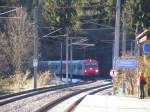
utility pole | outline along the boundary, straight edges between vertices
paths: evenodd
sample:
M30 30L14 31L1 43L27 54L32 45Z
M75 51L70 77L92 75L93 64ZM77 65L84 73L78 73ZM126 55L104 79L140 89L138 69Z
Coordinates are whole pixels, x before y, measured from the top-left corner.
M123 24L122 28L123 26L122 30L123 28L122 41L122 55L123 57L126 53L126 22L125 17L125 13L124 10L122 15L123 17L122 18ZM123 76L122 81L122 93L125 94L125 74L123 74L122 78Z
M138 34L138 25L140 24L136 24L135 37L135 50L134 51L136 56L138 57L140 55L140 51L139 46L137 42L136 38Z
M83 50L84 50L83 53L83 59L87 58L86 57L86 47L84 47Z
M68 62L69 54L68 50L69 46L69 40L68 33L68 29L67 29L66 42L66 81L68 84L68 74L69 76L68 69Z
M122 28L123 32L122 37L122 55L123 57L126 53L126 22L125 17L125 13L124 10L122 15L123 17L122 18L123 24ZM122 78L123 76L122 81L122 93L125 94L125 87L126 89L125 84L125 74L123 74Z
M34 57L33 61L34 71L34 77L33 81L34 89L38 88L37 87L37 73L38 59L38 55L37 57L38 53L38 37L37 39L38 35L37 24L38 19L37 21L38 16L37 18L38 7L35 7L34 10L34 22L35 20L34 29L34 33L33 31L34 35Z
M122 55L125 55L126 53L126 25L125 14L123 10L123 33L122 37L123 35L122 40Z
M116 15L115 28L115 35L114 48L114 59L113 57L114 64L116 60L118 57L119 59L119 44L120 30L120 1L122 0L117 0L116 9ZM114 65L113 63L113 67L115 67L115 63Z
M133 54L133 43L131 39L131 47L130 45L131 49L130 47L131 57Z
M72 42L72 38L70 38L70 71L71 83L72 81L72 57L73 49Z
M62 53L63 43L61 41L60 46L61 50L60 48L61 52L60 53L60 73L61 77L60 75L61 81L63 76L61 75L63 75L62 72L62 65L63 67L62 63L63 64L62 62L63 58L62 60L63 54L62 55L63 51Z
M136 42L138 42L136 39L136 38L138 34L138 25L140 24L136 24L135 37L135 50L134 48L135 52L135 55L137 59L138 60L139 60L140 52L140 45ZM136 72L136 74L139 78L139 62L138 64ZM138 98L140 94L139 95L140 88L138 86L137 90L138 94L137 95Z
M116 61L119 57L119 44L120 30L120 1L122 0L117 0L116 7L116 13L115 28L115 33L114 46L114 50L113 57L114 55L113 60L113 69L117 68L115 66ZM113 80L113 94L115 94L115 90L114 86L115 82L115 78L111 79Z

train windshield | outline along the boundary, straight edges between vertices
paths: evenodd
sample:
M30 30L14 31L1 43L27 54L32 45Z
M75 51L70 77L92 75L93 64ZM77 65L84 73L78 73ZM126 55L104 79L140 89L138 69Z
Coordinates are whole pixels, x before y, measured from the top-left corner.
M85 67L90 67L88 68L93 67L98 67L98 64L96 63L87 63L86 62Z

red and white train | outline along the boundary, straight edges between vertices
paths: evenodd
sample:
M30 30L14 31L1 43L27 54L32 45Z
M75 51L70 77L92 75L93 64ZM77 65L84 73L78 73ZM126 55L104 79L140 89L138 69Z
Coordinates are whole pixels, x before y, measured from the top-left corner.
M94 75L92 76L99 74L98 62L96 60L92 59L88 59L86 60L76 60L68 61L68 74L71 74L75 76L90 76ZM39 66L43 67L41 68L46 68L52 72L55 72L57 74L66 74L66 61L61 61L63 62L59 61L40 61L39 64ZM62 68L61 66L62 64Z

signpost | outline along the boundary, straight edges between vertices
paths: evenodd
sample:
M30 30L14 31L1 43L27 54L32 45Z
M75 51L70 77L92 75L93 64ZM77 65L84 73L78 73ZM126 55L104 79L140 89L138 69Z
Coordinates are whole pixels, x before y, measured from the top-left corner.
M110 71L110 76L113 77L117 76L118 73L117 70L113 69L111 70Z
M37 67L38 65L38 60L37 59L33 59L33 67Z
M114 86L115 82L114 84L115 80L115 76L116 77L118 73L117 70L113 69L111 69L110 72L110 76L112 77L113 87L113 94L115 94L115 90Z
M117 59L115 63L115 67L118 68L128 68L135 69L137 67L138 63L139 62L135 59Z
M143 52L146 53L150 53L150 42L147 42L143 44Z

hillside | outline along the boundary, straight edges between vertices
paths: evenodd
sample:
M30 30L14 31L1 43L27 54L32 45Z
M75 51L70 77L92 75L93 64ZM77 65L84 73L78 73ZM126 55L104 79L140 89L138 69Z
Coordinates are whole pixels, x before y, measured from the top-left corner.
M34 6L38 5L40 7L38 13L38 32L39 38L57 29L62 28L63 30L56 32L52 36L62 35L66 34L68 27L69 29L69 37L81 37L83 36L89 38L87 43L94 44L96 46L85 48L77 46L73 46L73 59L81 59L90 58L98 60L101 71L101 75L108 74L108 73L112 66L113 41L114 39L115 14L116 0L68 0L48 0L42 1L37 4L37 0L10 0L8 1L4 0L0 0L0 6L1 10L0 11L2 13L6 11L12 10L16 7L23 6L23 9L25 9L25 13L29 16L27 17L29 26L33 23L33 12ZM1 68L5 68L7 70L0 70L3 71L14 71L18 68L24 70L30 68L32 64L33 55L33 33L31 27L24 29L30 29L30 30L25 33L23 32L20 34L24 33L22 40L22 43L28 33L32 38L28 38L32 41L29 50L20 51L22 55L18 55L18 49L14 47L12 48L9 47L10 45L9 41L12 37L11 33L6 33L10 31L7 27L12 23L8 23L8 19L4 18L0 20L0 27L1 31L0 36L2 44L5 40L7 44L3 46L1 44L0 48L1 60ZM150 9L148 5L150 0L137 0L139 1L133 0L134 1L126 0L122 0L121 5L121 23L120 25L122 29L122 14L124 11L126 15L127 37L127 50L130 50L131 46L131 40L134 40L134 37L136 25L138 25L138 32L141 32L144 28L148 28L150 25L149 21L150 17ZM56 60L60 59L60 42L63 42L63 59L65 59L65 38L45 38L39 40L38 56L40 60ZM15 13L9 13L1 16L7 17ZM16 61L20 56L20 63ZM120 42L122 37L122 31L121 29ZM9 52L5 50L6 48L9 49ZM29 43L25 46L29 46ZM21 49L21 46L17 47ZM4 67L2 66L7 65ZM13 19L12 20L17 20Z

